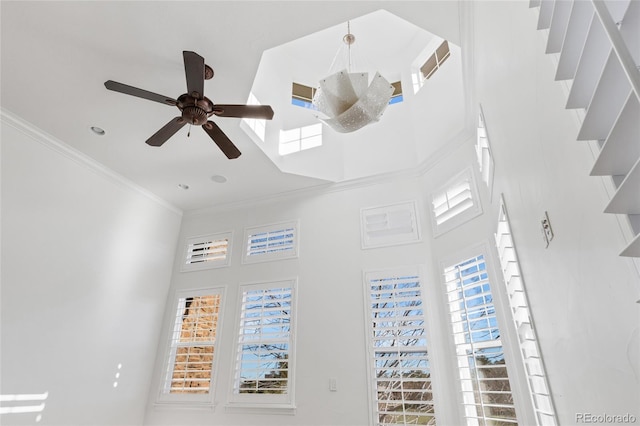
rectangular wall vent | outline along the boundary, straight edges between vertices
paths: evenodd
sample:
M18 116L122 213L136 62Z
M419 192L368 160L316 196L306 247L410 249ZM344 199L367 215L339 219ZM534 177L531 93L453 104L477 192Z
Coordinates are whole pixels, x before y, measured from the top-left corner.
M377 207L365 208L361 209L361 234L362 248L368 248L401 244L416 242L420 240L420 235L416 211L416 201Z

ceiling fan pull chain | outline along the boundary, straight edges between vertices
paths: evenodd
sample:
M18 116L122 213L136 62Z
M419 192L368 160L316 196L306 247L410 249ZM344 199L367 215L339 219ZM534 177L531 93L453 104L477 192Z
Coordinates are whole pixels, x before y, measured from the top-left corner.
M188 132L187 137L190 137L191 128L191 124L189 124L189 128Z

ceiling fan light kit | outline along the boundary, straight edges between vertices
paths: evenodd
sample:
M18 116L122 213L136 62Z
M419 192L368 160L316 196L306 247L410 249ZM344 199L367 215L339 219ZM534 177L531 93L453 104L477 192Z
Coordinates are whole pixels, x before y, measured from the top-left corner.
M204 95L204 81L210 79L214 76L213 69L204 63L204 58L194 52L188 51L183 51L187 89L187 93L181 95L176 99L110 80L104 83L106 88L110 90L176 107L182 112L180 116L174 118L149 138L146 143L151 146L161 146L172 136L186 124L201 126L226 156L230 159L238 158L241 154L239 150L220 128L217 124L209 119L212 115L220 117L249 118L272 120L274 112L269 105L249 105L215 104Z

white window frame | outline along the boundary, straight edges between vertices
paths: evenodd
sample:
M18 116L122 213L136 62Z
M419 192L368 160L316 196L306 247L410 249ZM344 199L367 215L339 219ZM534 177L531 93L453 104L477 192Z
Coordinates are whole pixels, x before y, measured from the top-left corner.
M420 223L417 214L417 204L415 200L406 202L392 204L372 207L362 208L360 214L361 218L360 222L361 226L361 247L365 249L396 245L413 243L421 241ZM392 223L394 220L393 215L408 215L409 224L411 229L404 232L393 232L399 228L394 228ZM367 219L374 217L379 217L379 223L374 224ZM378 236L371 235L372 227L378 228L372 232L378 232L382 234Z
M370 424L379 425L378 382L376 375L376 352L386 352L385 348L376 350L372 322L373 315L371 281L379 279L392 279L404 276L414 276L418 278L420 295L424 336L424 345L397 346L398 352L415 353L426 352L427 368L430 374L431 392L432 398L430 403L434 408L434 418L439 414L435 411L436 399L433 387L434 379L432 364L431 340L428 325L427 311L429 308L426 302L425 294L424 275L419 266L404 266L393 268L364 271L362 275L363 283L363 292L365 308L365 334L367 338L367 349L368 381L370 413Z
M224 328L222 322L224 313L226 286L218 286L209 288L175 291L173 301L171 306L168 331L169 335L163 360L158 396L155 403L159 405L170 404L178 404L182 406L204 406L209 407L214 405L218 373L219 347L218 343L221 339L221 333ZM180 301L188 298L209 295L219 295L221 299L217 319L217 327L213 344L214 352L211 369L211 376L208 393L204 394L174 393L167 392L166 384L169 376L173 376L173 367L175 363L176 350L177 346L172 344L175 336L179 331L180 321L179 310L183 310L184 306Z
M280 130L278 150L279 155L284 156L298 152L322 146L323 140L323 127L322 123L316 123L309 125L287 130ZM291 140L284 140L285 137L293 136L297 131L297 134Z
M501 193L495 242L510 308L510 312L517 334L521 358L527 378L527 385L537 425L554 425L558 424L552 396L548 382L542 357L531 314L527 295L514 243L504 198Z
M494 170L495 168L492 150L482 106L479 105L478 123L477 130L477 138L475 148L481 177L482 181L486 184L489 191L489 199L492 199L493 192Z
M242 263L245 264L264 262L278 260L297 258L299 254L299 220L282 222L250 227L245 228L244 236ZM275 233L286 229L292 229L293 235L290 249L268 253L251 255L249 254L250 246L250 239L252 235L264 233Z
M483 211L479 196L474 173L470 166L451 178L445 183L432 192L429 198L433 232L435 238L461 225L482 214ZM449 190L464 182L468 182L470 199L473 204L469 207L438 224L434 203L435 199L444 195L449 203L449 197L447 194Z
M439 262L443 286L445 290L445 303L447 311L449 339L453 348L453 353L456 358L458 376L457 380L458 394L458 405L461 417L469 426L478 424L466 415L471 415L471 406L468 412L464 404L474 398L471 389L465 389L463 382L468 374L464 369L468 367L468 361L466 357L459 355L458 351L463 345L455 340L454 333L454 328L450 305L451 300L448 294L447 283L444 271L451 266L458 265L474 257L483 256L488 277L487 281L489 285L497 325L495 327L499 329L500 337L500 344L504 358L514 407L518 421L525 425L527 417L524 411L519 391L521 384L521 379L519 373L519 362L514 353L514 347L507 325L506 305L503 301L501 291L497 286L497 282L493 267L494 261L491 257L490 247L486 242L472 247L464 251ZM484 342L480 342L479 348L482 348Z
M229 266L232 254L233 238L233 231L227 231L190 237L186 238L184 245L184 251L180 269L182 272L195 271ZM191 245L204 242L209 240L214 242L227 240L226 254L224 259L192 263L188 263L190 257Z
M290 278L285 280L257 282L241 284L239 288L237 305L238 311L233 362L231 368L231 384L229 400L224 410L231 413L276 414L294 415L296 408L295 404L296 360L295 351L296 345L297 278ZM287 360L288 364L287 382L288 386L287 394L268 394L248 393L244 394L237 392L240 370L242 340L241 335L243 329L242 322L244 299L247 292L258 290L280 289L289 288L291 292L290 302L288 346Z

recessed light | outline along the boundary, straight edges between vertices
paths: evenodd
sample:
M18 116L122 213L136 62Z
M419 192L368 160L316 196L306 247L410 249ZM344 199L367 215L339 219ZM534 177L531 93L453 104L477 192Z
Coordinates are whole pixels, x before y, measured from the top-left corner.
M102 136L106 134L105 130L99 127L95 126L91 126L90 128L92 132L93 132L97 135Z
M179 188L183 190L187 190L189 189L189 185L185 184L181 184L183 183L177 185L178 187Z
M227 178L225 176L219 175L213 175L212 177L211 175L211 180L217 183L223 183L227 182Z

